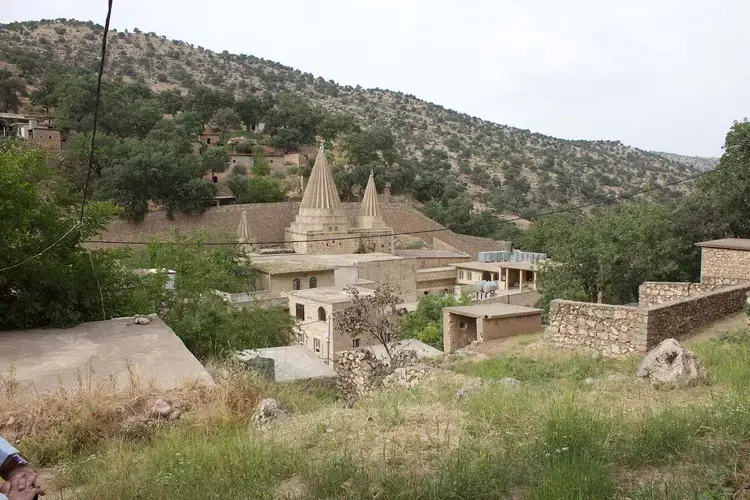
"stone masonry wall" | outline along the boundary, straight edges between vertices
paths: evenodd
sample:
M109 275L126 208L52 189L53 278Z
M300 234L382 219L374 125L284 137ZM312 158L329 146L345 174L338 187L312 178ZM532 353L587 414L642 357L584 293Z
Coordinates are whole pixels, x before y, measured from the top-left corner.
M723 287L725 285L718 283L700 283L678 282L645 282L639 286L639 306L649 306L662 304L710 292Z
M280 203L240 204L209 208L202 214L195 215L179 213L174 213L174 220L168 220L163 210L149 212L144 221L136 223L120 218L113 220L98 239L124 241L148 241L153 238L165 240L169 237L171 230L176 229L186 234L199 230L206 231L212 238L230 240L235 239L242 211L246 211L250 237L253 242L261 242L261 246L282 246L285 239L285 230L295 218L299 208L299 202L278 202ZM443 228L440 224L428 218L417 210L402 203L381 203L381 210L386 226L392 228L396 233L437 230ZM448 230L443 231L414 234L429 244L433 244L433 236L437 236L454 250L471 255L476 260L478 251L508 249L509 242L497 241L488 238L460 235ZM353 224L359 212L360 204L344 202L342 206L347 216ZM123 244L95 244L91 247L123 246Z
M643 309L636 307L589 303L561 300L553 300L550 305L549 324L545 331L545 339L552 344L564 347L581 347L599 352L606 356L617 356L645 350L646 344L645 325L645 313Z
M729 281L736 283L746 281L750 281L750 251L703 247L701 261L701 282Z
M732 286L720 288L714 291L665 304L646 308L647 348L650 348L667 338L679 338L703 326L728 315L735 313L743 309L750 286L750 282Z
M564 347L581 347L597 351L606 356L615 356L636 352L643 352L667 338L681 338L697 329L723 317L742 310L750 290L750 282L737 285L722 287L712 291L661 304L645 307L618 306L558 300L553 300L550 305L549 324L545 331L545 339L552 344Z

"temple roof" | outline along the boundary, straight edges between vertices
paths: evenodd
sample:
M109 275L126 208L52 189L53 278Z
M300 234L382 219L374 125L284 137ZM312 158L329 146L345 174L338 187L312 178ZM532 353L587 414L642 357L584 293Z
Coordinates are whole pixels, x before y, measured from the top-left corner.
M373 217L380 217L380 207L376 188L374 180L373 172L371 171L368 181L359 213L360 216Z
M341 210L341 204L337 189L324 152L324 146L321 144L306 188L300 206L300 210L305 209L316 209Z

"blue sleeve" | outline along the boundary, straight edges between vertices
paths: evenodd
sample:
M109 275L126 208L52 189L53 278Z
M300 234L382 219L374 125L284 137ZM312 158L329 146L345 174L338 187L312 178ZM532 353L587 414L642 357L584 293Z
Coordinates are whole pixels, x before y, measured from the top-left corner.
M9 456L19 452L4 439L0 436L0 465L2 465Z

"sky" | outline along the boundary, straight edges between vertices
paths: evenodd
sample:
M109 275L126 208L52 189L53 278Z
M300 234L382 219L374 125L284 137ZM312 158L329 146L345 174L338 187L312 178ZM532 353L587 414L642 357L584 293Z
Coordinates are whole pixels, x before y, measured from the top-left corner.
M721 156L724 138L733 121L750 117L750 31L750 0L377 0L289 0L208 2L191 0L114 0L111 26L120 30L137 28L215 50L256 55L346 85L397 90L484 119L562 138L615 140L644 149L703 156ZM105 24L106 0L0 0L0 22L61 18L73 18Z

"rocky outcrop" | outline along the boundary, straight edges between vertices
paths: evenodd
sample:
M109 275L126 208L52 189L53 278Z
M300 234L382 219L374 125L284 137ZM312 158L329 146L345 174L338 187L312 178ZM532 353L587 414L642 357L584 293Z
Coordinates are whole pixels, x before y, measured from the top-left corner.
M266 398L261 401L257 409L252 416L252 420L255 425L259 427L263 427L272 423L287 420L291 415L291 411L286 407L273 398Z
M636 377L647 378L655 387L670 389L681 389L697 385L706 381L706 369L701 359L693 352L683 347L674 339L666 339L647 353L644 357L636 372Z

